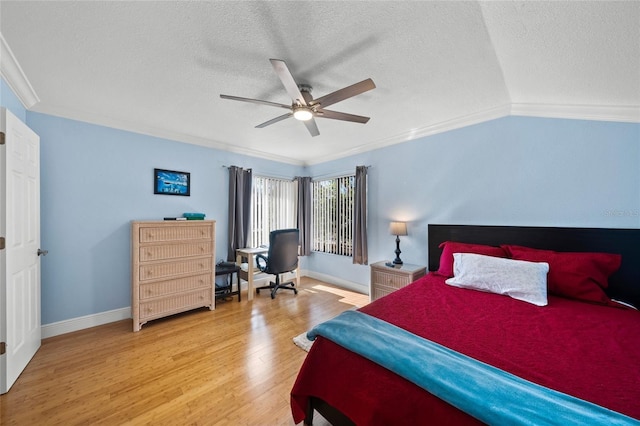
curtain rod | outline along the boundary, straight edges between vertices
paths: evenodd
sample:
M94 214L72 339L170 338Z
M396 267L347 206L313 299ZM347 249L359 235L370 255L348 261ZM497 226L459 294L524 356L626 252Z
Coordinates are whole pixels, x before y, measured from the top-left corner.
M222 165L223 169L224 168L230 169L228 168L232 167L234 166L228 165L230 166L226 165ZM252 170L252 168L248 168L247 170ZM240 166L236 166L234 167L239 167L241 168Z
M312 177L314 180L320 178L327 177L331 177L335 178L340 177L347 176L355 174L355 166L354 169L350 170L335 172L327 173L319 175L317 175ZM368 169L372 167L372 165L367 165L366 168Z
M275 174L270 172L265 172L255 171L251 168L250 168L246 170L251 170L253 174L258 176L277 179L292 181L296 179L291 177L292 176L287 176ZM223 168L226 168L228 169L232 166L222 165ZM235 166L238 167L240 166Z
M311 176L312 180L316 180L320 178L329 177L335 178L340 177L349 176L355 174L355 167L353 170L349 170L329 173L321 174L322 175ZM259 171L255 171L255 174L265 177L269 177L281 179L286 180L295 180L295 178L300 176L291 177L289 176L278 175L270 173L263 173ZM229 168L233 166L222 165L223 168ZM371 165L366 166L367 169L374 167ZM252 168L247 169L253 172Z

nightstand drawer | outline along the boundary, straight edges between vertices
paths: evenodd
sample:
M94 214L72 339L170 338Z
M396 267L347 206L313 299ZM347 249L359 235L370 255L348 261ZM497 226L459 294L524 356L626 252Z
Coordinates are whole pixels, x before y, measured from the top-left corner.
M389 287L393 289L398 289L403 287L410 283L410 276L406 275L399 275L392 273L388 273L383 271L374 270L372 273L372 284L378 286Z
M387 295L392 293L398 289L394 288L393 288L381 286L372 286L372 293L371 298L372 300L376 300Z
M389 294L408 285L425 275L427 267L419 265L405 264L391 266L387 266L387 262L382 261L370 265L371 272L370 291L370 297L372 301Z

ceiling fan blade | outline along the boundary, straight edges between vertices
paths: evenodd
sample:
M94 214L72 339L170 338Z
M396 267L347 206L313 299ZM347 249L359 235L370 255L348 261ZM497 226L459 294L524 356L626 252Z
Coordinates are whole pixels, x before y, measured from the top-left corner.
M314 137L319 135L320 134L316 123L313 117L311 119L304 121L303 122L307 128L310 134Z
M376 87L373 81L369 78L360 82L336 91L321 97L313 100L312 105L320 104L323 108L360 94L373 89Z
M327 110L321 109L315 116L319 118L325 118L346 121L360 123L364 124L368 122L370 118L362 116L345 113Z
M253 99L221 94L220 97L223 99L227 99L246 102L265 105L283 108L288 109L292 109L290 105L281 104L262 100Z
M299 89L298 85L294 79L286 64L283 60L273 59L269 59L276 73L280 79L288 94L294 102L297 101L302 105L306 105L306 102L302 94Z
M254 127L259 128L263 128L270 125L286 119L292 117L293 115L292 113L288 113L265 122Z

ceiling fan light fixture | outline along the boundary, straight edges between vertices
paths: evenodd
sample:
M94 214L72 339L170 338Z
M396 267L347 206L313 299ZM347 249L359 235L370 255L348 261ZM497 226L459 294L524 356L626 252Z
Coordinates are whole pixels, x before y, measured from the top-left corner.
M296 107L298 108L294 108L294 110L293 115L295 119L302 121L306 121L310 120L313 116L313 114L311 110L305 107Z

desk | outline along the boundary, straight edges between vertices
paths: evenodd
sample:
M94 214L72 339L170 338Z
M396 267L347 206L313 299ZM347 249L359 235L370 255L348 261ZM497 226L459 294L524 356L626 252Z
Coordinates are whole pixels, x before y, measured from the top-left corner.
M246 273L242 268L238 276L248 282L248 300L252 301L255 293L253 285L254 275L258 270L255 269L255 255L260 254L268 253L268 248L261 247L259 248L242 248L236 250L236 263L241 266L242 262L242 258L247 257L248 269ZM295 271L296 277L296 285L299 289L300 283L299 263L298 267Z

